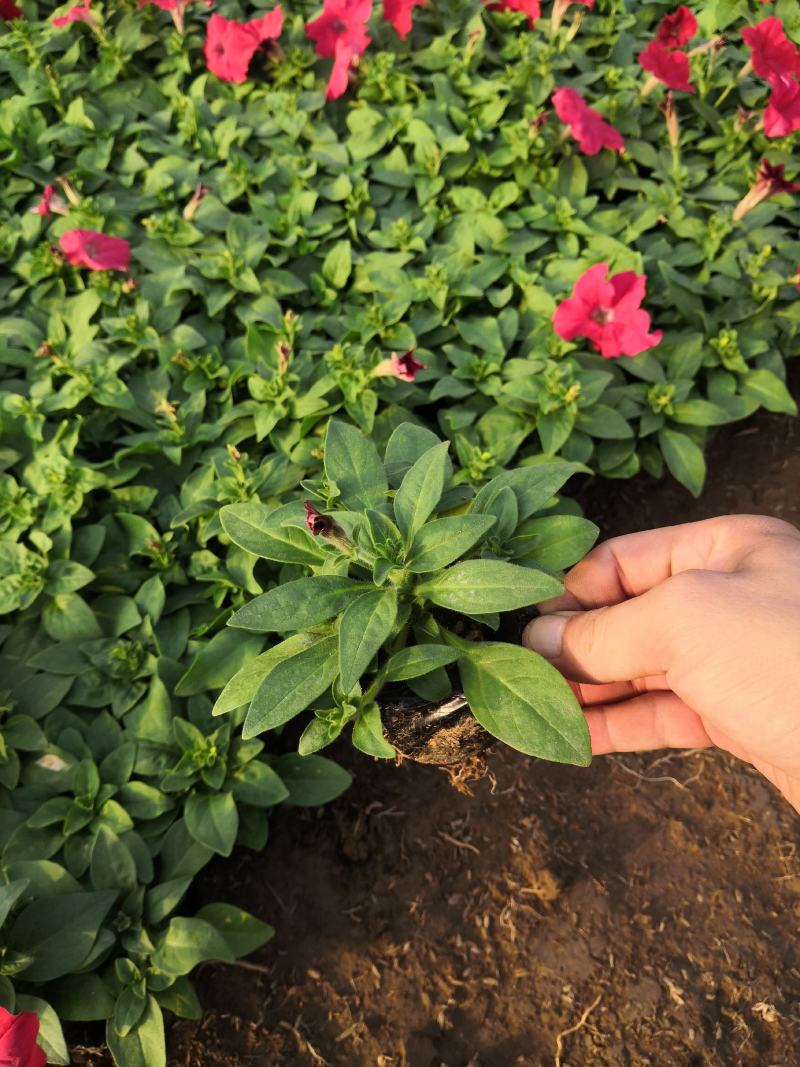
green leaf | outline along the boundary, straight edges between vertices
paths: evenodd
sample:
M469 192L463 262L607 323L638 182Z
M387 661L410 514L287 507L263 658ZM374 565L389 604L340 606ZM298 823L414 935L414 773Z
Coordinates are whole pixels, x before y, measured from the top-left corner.
M148 993L146 1006L139 1023L123 1037L114 1028L109 1019L106 1029L106 1041L115 1063L120 1067L167 1067L164 1027L161 1009L153 996Z
M59 1017L65 1021L96 1021L109 1018L113 1010L114 1000L105 982L96 972L95 973L73 974L61 979L49 988L48 994Z
M765 369L749 370L742 380L741 389L743 395L756 401L770 412L794 415L798 413L797 405L785 384L771 371Z
M222 856L230 856L235 843L239 821L235 802L230 792L212 794L194 793L187 798L185 808L186 827L194 839L201 845Z
M16 879L5 885L0 885L0 927L3 927L14 905L27 888L29 884L28 879Z
M79 563L61 559L51 562L46 573L45 593L55 596L74 592L91 582L94 577L93 571Z
M8 935L8 943L15 950L33 958L33 962L21 971L25 981L40 983L55 979L79 969L90 953L101 925L117 897L117 891L109 891L72 893L33 901L19 914Z
M574 515L553 515L528 520L518 531L521 542L525 542L525 555L534 560L537 565L552 570L562 570L575 564L587 553L594 543L599 531L597 526L588 520ZM528 548L529 538L533 547Z
M395 496L394 503L394 514L398 526L409 542L423 525L439 503L444 489L449 444L445 442L435 446L421 456L407 472Z
M482 487L474 499L470 509L471 513L481 513L484 500L502 486L509 486L513 491L517 499L520 522L543 508L562 487L569 478L580 469L576 464L561 460L546 459L533 465L502 472Z
M303 650L277 664L266 677L257 690L249 709L242 733L246 740L264 731L281 725L309 706L332 683L338 672L338 637L331 636L321 638Z
M128 891L134 889L137 883L137 874L136 863L128 848L113 831L106 826L101 826L98 831L92 848L90 869L92 886L98 890L119 888Z
M278 586L258 596L236 612L228 621L228 626L260 632L304 630L327 621L345 609L357 597L364 593L365 585L348 577L333 575L321 575L313 577L302 578Z
M229 680L248 660L263 648L262 638L246 635L230 629L224 629L215 635L199 652L184 675L178 681L174 691L180 696L189 696L209 690L223 687Z
M186 975L199 963L211 960L232 963L235 957L221 933L210 923L198 918L176 917L171 920L152 957L152 965L170 975Z
M395 748L386 741L383 732L379 707L376 703L372 703L360 712L353 726L352 739L354 747L368 755L378 758L394 758L397 754Z
M428 573L439 570L453 562L470 550L495 525L496 519L491 515L466 514L458 516L447 517L430 521L418 531L409 549L406 569L415 573Z
M289 796L285 803L296 806L316 806L328 803L343 793L351 785L352 777L346 770L327 758L315 755L304 757L291 753L275 758L272 762L273 768L283 781L289 791Z
M219 510L219 518L224 531L234 544L256 556L284 563L318 564L324 560L326 553L326 543L320 539L315 539L309 532L298 527L280 525L289 514L286 508L271 509L257 502L228 505Z
M372 508L380 510L385 503L388 487L385 471L374 444L353 426L332 418L328 426L325 442L324 457L325 472L327 479L338 487L342 506L347 509L356 510Z
M441 442L431 430L410 422L402 422L392 433L386 446L384 461L390 485L394 488L399 487L406 473L421 456ZM452 477L452 462L448 456L446 463L446 482Z
M486 642L464 651L459 667L465 695L475 717L488 732L513 748L530 755L565 763L587 766L592 759L588 728L581 708L563 676L541 656L519 646Z
M403 649L393 655L386 664L384 677L386 681L402 681L424 675L440 667L444 667L458 660L460 656L459 650L448 646L427 643L423 643Z
M275 932L272 927L239 908L225 903L212 903L201 908L196 917L210 924L221 934L234 958L246 956L262 946L273 937Z
M660 431L658 435L659 444L668 468L674 477L696 497L700 495L705 480L706 466L702 450L685 434L666 428Z
M56 1012L48 1002L37 997L23 994L18 994L16 1002L16 1012L33 1012L39 1017L39 1030L37 1038L37 1043L45 1052L48 1064L67 1065L71 1063L60 1021Z
M469 560L457 564L440 574L417 585L414 593L439 606L468 614L482 614L512 610L538 603L563 592L563 584L548 574L506 562L494 560Z
M292 636L246 663L230 680L223 689L212 710L214 716L222 715L249 703L268 674L277 664L314 644L317 639L314 635L302 633Z
M332 247L325 258L322 267L322 275L335 289L342 289L346 285L352 269L352 259L351 244L349 240L341 240Z
M267 807L276 805L288 797L288 789L273 769L260 760L256 759L249 762L234 772L230 780L234 797L241 802L259 807Z
M397 593L395 587L386 587L363 595L348 607L340 619L338 649L340 682L345 693L350 692L391 633L396 621L398 608Z

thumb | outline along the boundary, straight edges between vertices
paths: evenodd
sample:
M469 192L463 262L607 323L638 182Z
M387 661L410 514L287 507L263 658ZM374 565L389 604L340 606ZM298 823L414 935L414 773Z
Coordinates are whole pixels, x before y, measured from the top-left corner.
M587 611L563 612L540 616L527 625L523 635L523 644L551 661L568 679L578 682L600 683L621 682L666 673L672 660L673 630L663 597L657 588L622 603Z

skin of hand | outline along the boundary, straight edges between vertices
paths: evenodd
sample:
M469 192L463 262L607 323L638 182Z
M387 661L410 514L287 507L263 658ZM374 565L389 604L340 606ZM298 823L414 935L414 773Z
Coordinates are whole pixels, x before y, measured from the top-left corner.
M758 768L800 812L800 531L779 519L754 516L729 516L619 537L599 545L566 575L566 593L540 606L541 615L527 626L522 643L548 658L569 680L586 714L594 754L716 745Z

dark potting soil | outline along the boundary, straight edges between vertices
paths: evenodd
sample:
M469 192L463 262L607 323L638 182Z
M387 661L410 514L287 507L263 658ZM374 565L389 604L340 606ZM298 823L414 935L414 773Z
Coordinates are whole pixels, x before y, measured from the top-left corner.
M334 754L355 772L355 784L338 802L319 810L280 809L272 819L270 843L263 854L241 852L208 868L190 904L220 899L236 903L276 926L276 938L241 966L204 965L195 976L205 1013L202 1023L172 1022L168 1034L170 1067L602 1067L798 1067L800 1058L800 819L752 769L715 751L664 752L598 758L588 770L549 765L497 747L488 756L489 773L468 796L453 790L441 769L407 761L380 765L342 745ZM603 536L731 512L773 513L800 525L800 424L787 418L761 414L747 425L721 431L710 448L708 489L697 503L674 483L594 481L581 492L586 514L600 524ZM103 1054L76 1047L74 1061L85 1067L106 1065ZM796 396L800 391L799 366L793 372Z

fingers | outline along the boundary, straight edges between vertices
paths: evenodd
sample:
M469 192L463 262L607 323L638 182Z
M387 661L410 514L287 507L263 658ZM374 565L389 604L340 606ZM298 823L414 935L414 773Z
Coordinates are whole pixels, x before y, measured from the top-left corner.
M680 618L668 602L674 599L665 586L612 606L583 612L540 616L529 623L523 634L523 643L549 660L571 681L586 683L617 683L650 676L664 675L674 661L673 648L676 625L680 625Z
M590 733L593 755L603 755L609 753L643 751L664 748L696 748L708 746L712 744L699 716L672 692L649 692L619 705L593 707L585 712Z
M727 516L628 535L612 539L598 546L567 574L565 594L538 606L543 614L619 603L648 591L673 575L689 570L706 569L721 571L733 570L749 548L758 538L776 533L788 524L767 517L751 516Z
M664 675L657 675L629 681L615 683L597 684L570 682L570 686L582 707L587 708L599 705L608 705L628 700L642 693L659 690L667 690L669 686Z

